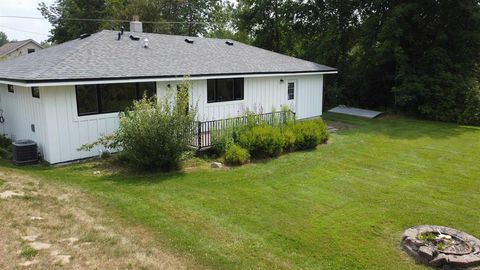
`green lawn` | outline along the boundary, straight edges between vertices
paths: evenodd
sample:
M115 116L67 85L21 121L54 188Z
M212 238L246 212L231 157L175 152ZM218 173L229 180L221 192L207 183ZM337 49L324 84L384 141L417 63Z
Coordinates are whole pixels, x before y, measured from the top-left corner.
M328 145L322 145L315 151L292 153L273 160L228 170L203 169L191 172L148 176L100 176L92 174L95 168L89 163L57 168L36 167L23 170L50 181L78 186L97 196L120 220L132 224L142 224L157 234L160 243L181 254L193 257L195 261L207 267L224 269L279 268L287 269L304 268L327 269L423 269L403 254L399 247L400 235L408 227L426 223L455 227L480 237L480 128L468 127L396 117L386 117L374 120L367 120L328 114L327 119L354 124L356 128L334 134Z

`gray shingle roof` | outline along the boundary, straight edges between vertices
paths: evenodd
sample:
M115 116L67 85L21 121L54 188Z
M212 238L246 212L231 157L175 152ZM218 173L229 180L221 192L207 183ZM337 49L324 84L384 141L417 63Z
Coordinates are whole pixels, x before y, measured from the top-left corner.
M189 44L184 41L186 37L180 36L145 33L135 33L125 32L120 41L117 40L117 31L104 30L84 39L77 39L27 55L6 61L0 62L0 79L30 82L47 81L65 81L109 79L119 79L145 77L174 77L186 75L195 76L235 74L280 73L317 72L336 71L336 69L322 65L261 49L234 41L234 46L229 46L224 42L228 40L194 37L188 37L195 43ZM128 37L132 34L140 37L140 41L133 41ZM143 48L145 38L149 39L149 48Z

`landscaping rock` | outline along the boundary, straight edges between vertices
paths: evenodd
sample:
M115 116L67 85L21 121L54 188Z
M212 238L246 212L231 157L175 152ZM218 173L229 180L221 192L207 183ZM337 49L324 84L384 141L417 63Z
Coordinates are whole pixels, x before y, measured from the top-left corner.
M5 191L1 193L0 194L0 198L3 199L7 199L13 197L23 197L24 195L24 193L22 192L6 191Z
M418 250L419 255L429 261L430 261L434 258L435 252L431 247L427 246L421 246Z
M430 265L435 267L439 267L444 265L448 262L447 257L445 254L440 254L428 263L430 264Z
M210 167L213 168L223 168L223 164L219 162L212 162Z
M328 132L331 133L335 133L339 130L338 129L332 126L328 126Z
M405 251L417 260L435 267L443 267L447 269L475 269L479 270L480 262L480 240L466 233L448 227L425 225L407 229L402 236L402 245Z
M51 244L47 243L38 242L34 242L29 244L32 248L36 250L40 250L49 249L51 246Z

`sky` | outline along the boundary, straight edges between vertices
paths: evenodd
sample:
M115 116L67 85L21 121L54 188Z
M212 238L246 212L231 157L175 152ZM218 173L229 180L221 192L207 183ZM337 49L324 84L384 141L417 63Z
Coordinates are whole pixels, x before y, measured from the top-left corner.
M9 18L5 18L1 16L15 16L38 17L43 17L37 9L39 2L45 2L49 6L56 0L0 0L0 31L5 33L8 37L9 40L15 39L18 40L33 39L39 42L48 39L51 26L49 22L45 19L39 20Z

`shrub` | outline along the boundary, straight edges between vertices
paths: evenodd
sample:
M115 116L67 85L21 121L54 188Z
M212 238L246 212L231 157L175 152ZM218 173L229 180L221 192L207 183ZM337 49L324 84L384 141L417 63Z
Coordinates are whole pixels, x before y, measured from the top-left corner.
M250 155L255 158L259 158L274 157L278 156L282 153L284 142L280 129L265 125L260 125L247 130L241 133L239 137L239 145L249 150Z
M98 145L102 145L107 148L122 150L122 154L134 168L152 170L166 170L177 169L185 156L190 150L189 146L191 142L193 125L196 113L196 108L188 106L188 84L185 80L179 88L174 98L171 92L167 96L158 101L154 98L149 99L145 97L139 101L135 101L132 107L120 114L119 128L114 134L103 138L91 144L82 146L82 149L89 150Z
M1 135L0 133L0 148L10 148L12 143L12 140L4 135Z
M226 150L225 157L225 162L230 165L242 165L248 162L250 156L247 150L235 144L233 144L229 146L230 147Z
M3 159L7 160L11 160L13 156L11 149L12 148L0 148L0 158Z
M294 151L295 149L296 137L293 124L290 124L283 127L282 132L284 143L284 150L287 151Z
M228 148L234 144L234 139L233 141L232 133L228 131L219 131L215 130L211 132L211 148L214 153L219 156L224 155Z
M328 128L324 121L320 118L317 119L313 120L312 121L318 126L321 136L320 143L326 143L328 140L330 136L329 131L328 133Z
M328 134L326 126L323 121L323 120L319 119L315 120L301 122L296 124L293 129L296 137L295 144L295 148L301 150L311 149L315 148L318 144L326 142L328 139Z

